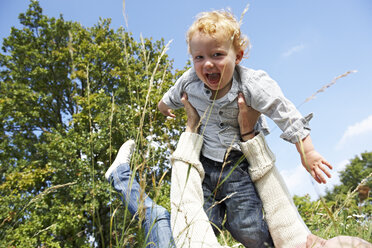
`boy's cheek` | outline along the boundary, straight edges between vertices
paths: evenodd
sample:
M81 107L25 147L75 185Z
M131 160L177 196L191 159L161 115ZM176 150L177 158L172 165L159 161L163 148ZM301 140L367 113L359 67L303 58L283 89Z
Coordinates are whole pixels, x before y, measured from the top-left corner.
M205 82L203 76L198 74L197 72L197 75L200 81L201 80L205 85Z

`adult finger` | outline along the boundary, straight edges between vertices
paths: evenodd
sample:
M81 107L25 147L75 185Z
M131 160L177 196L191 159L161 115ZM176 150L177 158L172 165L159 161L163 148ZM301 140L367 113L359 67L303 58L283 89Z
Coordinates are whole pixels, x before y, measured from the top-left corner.
M184 105L185 108L188 113L191 112L196 112L195 108L192 106L188 100L188 98L187 93L183 93L182 98L181 96L181 101Z
M307 237L306 246L306 248L320 248L324 246L326 241L326 240L323 239L315 235L311 234L310 233Z
M242 93L240 92L238 95L238 104L239 110L241 110L245 107L247 107L245 100L245 99Z
M185 92L184 92L181 98L181 102L184 103L189 104L188 99L187 93Z
M183 93L182 98L181 96L181 101L184 105L186 113L189 122L190 119L193 122L199 122L200 118L200 117L196 110L190 103L188 100L188 97L186 93Z

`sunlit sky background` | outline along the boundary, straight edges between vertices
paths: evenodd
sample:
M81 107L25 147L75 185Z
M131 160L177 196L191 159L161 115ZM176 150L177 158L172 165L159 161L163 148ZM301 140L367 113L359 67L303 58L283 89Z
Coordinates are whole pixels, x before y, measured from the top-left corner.
M174 61L174 69L182 69L189 59L185 38L185 33L197 14L203 11L229 8L239 18L246 5L251 5L243 20L242 30L250 39L252 45L249 57L242 62L244 66L267 71L280 85L284 93L299 109L303 116L313 111L314 117L310 122L312 129L311 137L316 148L335 168L332 173L333 177L326 186L313 186L310 178L300 162L299 156L294 146L280 139L281 130L271 121L272 133L267 137L270 146L276 155L278 166L292 194L302 195L310 194L314 200L318 198L317 191L324 195L324 189L338 183L338 172L353 158L363 152L372 152L372 0L325 0L299 1L253 0L249 1L197 0L180 1L168 0L147 1L143 0L126 0L125 5L126 24L123 14L123 1L117 0L40 0L45 15L57 17L62 13L65 19L79 22L87 28L97 24L100 17L112 19L112 27L116 29L122 26L133 33L133 37L138 41L141 35L156 40L164 38L165 42L172 40L168 54ZM29 0L0 0L0 40L9 35L11 26L21 27L18 20L19 13L25 12L29 4ZM334 78L351 70L358 71L343 78L308 102L303 102L325 85L331 83Z

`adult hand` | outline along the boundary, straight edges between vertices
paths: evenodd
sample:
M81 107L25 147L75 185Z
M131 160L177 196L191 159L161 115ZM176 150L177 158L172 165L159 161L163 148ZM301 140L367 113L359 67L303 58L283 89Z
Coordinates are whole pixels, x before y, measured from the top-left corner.
M238 98L238 104L239 110L238 121L241 135L250 132L254 129L256 123L261 113L257 111L251 107L246 104L244 97L242 93L239 93ZM247 141L247 140L252 138L255 136L255 132L251 133L252 134L242 136L243 141Z
M200 125L200 117L197 112L195 108L189 103L187 94L185 93L183 93L183 95L181 99L181 101L183 104L184 105L187 117L186 132L188 132L197 133Z
M307 248L333 248L337 247L348 248L352 248L356 247L361 248L372 248L372 244L364 240L357 237L347 236L339 236L332 238L328 240L323 239L315 235L311 234L309 234L307 238L306 247ZM305 248L305 244L302 244L302 245L297 248Z

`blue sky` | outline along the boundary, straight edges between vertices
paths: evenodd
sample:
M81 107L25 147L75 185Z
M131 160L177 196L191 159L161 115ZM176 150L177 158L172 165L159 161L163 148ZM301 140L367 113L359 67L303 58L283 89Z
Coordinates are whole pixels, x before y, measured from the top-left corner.
M338 182L338 170L343 169L348 161L363 152L372 152L372 2L368 0L331 0L295 1L253 0L249 1L197 0L180 1L164 0L152 1L138 0L126 1L125 12L128 23L125 23L123 15L123 1L116 0L40 0L45 15L58 17L61 12L65 19L79 22L83 25L89 27L97 23L100 17L112 19L112 28L123 26L133 33L134 38L139 40L140 35L157 39L164 38L165 42L172 41L168 54L174 61L174 68L183 68L189 58L184 34L198 12L230 8L238 18L246 5L251 4L243 20L242 32L249 37L252 45L248 58L241 63L254 69L263 69L278 82L284 93L299 109L303 116L313 111L314 117L310 122L312 129L311 134L315 147L335 168L332 174L333 178L326 186L329 187ZM302 167L295 147L279 138L281 132L271 121L272 133L267 137L270 146L276 155L277 165L292 193L300 195L310 194L314 200L318 197L316 191L323 193L325 186L312 186L310 178ZM27 9L29 0L0 0L0 40L9 35L11 26L20 27L17 15ZM315 99L302 104L305 100L325 85L331 83L334 78L352 70L358 71L338 80L335 84L318 94Z

